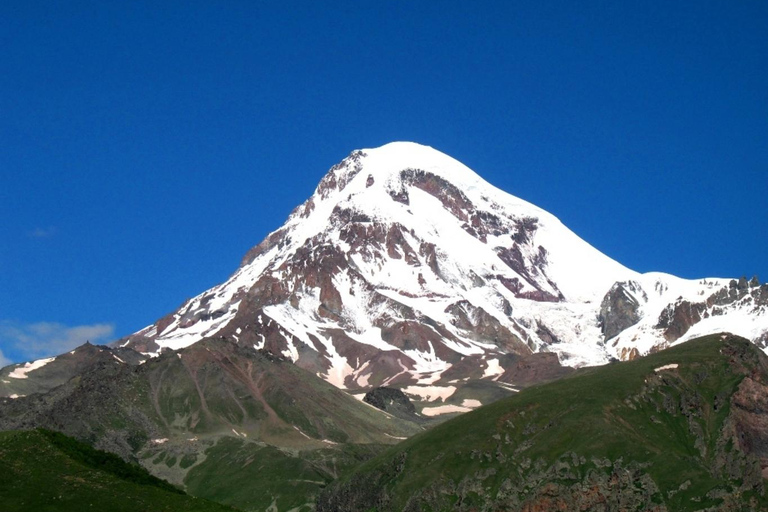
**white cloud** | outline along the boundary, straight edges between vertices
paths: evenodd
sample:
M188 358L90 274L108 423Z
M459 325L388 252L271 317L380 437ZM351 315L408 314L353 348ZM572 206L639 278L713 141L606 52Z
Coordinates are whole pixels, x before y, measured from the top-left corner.
M58 355L71 350L87 341L95 344L110 341L114 335L114 326L110 324L100 324L76 326L71 327L63 324L52 322L41 322L29 324L23 324L3 320L0 324L0 346L10 347L25 360L33 360Z
M13 363L11 361L5 357L1 349L0 351L0 368L7 366Z

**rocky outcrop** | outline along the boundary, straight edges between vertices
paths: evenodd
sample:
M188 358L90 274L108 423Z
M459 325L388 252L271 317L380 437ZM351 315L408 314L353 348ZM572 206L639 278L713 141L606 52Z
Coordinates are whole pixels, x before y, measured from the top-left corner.
M0 369L0 397L23 396L47 392L86 372L91 368L100 364L109 363L118 363L126 365L138 365L145 361L148 357L126 347L118 348L91 344L87 342L73 350L50 359L44 364L29 371L23 371L27 364L11 365Z
M467 197L464 192L445 179L432 173L419 169L414 169L410 168L400 171L400 182L403 187L412 186L417 188L431 195L440 201L444 208L451 213L458 219L465 222L469 220L469 216L474 207L472 203Z
M662 312L655 327L663 330L663 335L668 342L675 341L684 335L692 326L700 321L707 309L705 303L694 303L684 300L678 300L677 302L666 307Z
M707 306L727 306L742 301L746 298L752 301L756 307L764 306L768 306L768 284L760 285L759 281L755 275L749 282L743 275L739 280L730 280L728 286L720 289L707 298Z
M747 376L741 383L737 391L731 398L734 438L743 452L753 454L759 458L763 477L768 478L768 386Z
M612 338L638 322L641 318L640 312L641 300L647 301L647 296L639 283L632 281L616 282L607 293L601 302L598 318L598 323L605 340Z
M449 305L445 310L451 317L451 324L462 331L465 336L480 342L489 343L500 348L506 353L510 353L522 355L530 354L531 350L518 336L505 327L494 317L480 307L476 307L468 301L462 301Z
M409 398L403 392L398 389L386 387L379 387L365 393L363 401L381 410L400 418L405 418L418 421L415 407Z
M497 379L498 382L504 382L523 387L546 382L558 379L570 374L575 370L571 367L563 366L559 361L557 354L545 352L540 352L517 358L512 362L506 365L506 369Z

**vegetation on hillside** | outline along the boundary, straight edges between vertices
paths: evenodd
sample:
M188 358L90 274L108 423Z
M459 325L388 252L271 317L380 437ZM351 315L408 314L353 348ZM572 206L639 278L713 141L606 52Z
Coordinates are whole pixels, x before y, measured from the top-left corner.
M740 406L748 389L768 390L768 367L765 356L747 340L717 335L690 342L635 361L581 370L571 377L522 391L519 395L489 405L453 419L392 448L329 488L318 501L318 511L401 510L658 510L767 510L768 504L761 472L761 461L753 448L766 445L768 433L754 427L766 419Z
M0 432L0 502L3 512L60 512L88 510L118 512L223 512L236 510L229 507L191 496L152 476L140 467L128 464L112 454L96 450L86 444L58 433L41 430Z

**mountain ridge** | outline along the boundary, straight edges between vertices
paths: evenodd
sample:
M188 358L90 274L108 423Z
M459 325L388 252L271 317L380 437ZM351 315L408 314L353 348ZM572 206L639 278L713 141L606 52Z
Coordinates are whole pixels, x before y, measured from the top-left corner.
M537 352L556 352L562 364L577 366L603 364L613 359L630 359L697 336L725 330L741 334L765 347L768 342L768 287L754 281L718 279L685 280L663 273L638 274L599 252L546 211L490 185L466 166L434 149L413 143L400 142L353 152L324 176L311 197L293 211L284 225L246 253L238 270L225 282L187 301L180 309L117 343L147 353L187 346L205 336L222 335L283 356L343 389L365 391L381 385L450 385L441 375L468 358L484 369L483 378L493 380L508 369L497 366L505 353L523 356ZM468 378L454 371L453 380Z
M726 334L715 334L629 362L580 369L569 377L533 388L448 421L396 445L332 484L318 498L317 512L450 510L467 511L521 510L526 512L588 510L707 511L759 511L768 507L765 482L768 471L765 394L768 389L768 357L747 340Z
M398 418L359 400L283 358L220 338L207 338L178 351L169 351L138 364L129 364L107 354L93 359L68 381L43 393L33 393L24 397L0 399L0 431L52 429L133 462L191 494L248 510L304 509L318 491L345 469L428 426L429 418Z

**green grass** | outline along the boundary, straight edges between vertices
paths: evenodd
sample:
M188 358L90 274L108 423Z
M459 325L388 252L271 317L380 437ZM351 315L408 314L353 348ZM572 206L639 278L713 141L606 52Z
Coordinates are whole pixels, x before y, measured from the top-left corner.
M223 436L214 446L207 450L204 462L193 467L186 476L184 483L191 494L222 503L233 504L244 510L265 510L274 503L280 510L311 510L316 494L339 475L381 451L382 447L375 445L350 445L333 448L295 453L285 452L274 447Z
M162 480L153 476L141 467L126 463L116 455L93 448L89 445L76 440L63 434L45 429L38 429L37 432L43 436L51 445L73 460L86 466L112 475L124 481L144 485L154 486L167 491L179 494L185 494L181 490Z
M38 430L0 432L0 507L5 512L58 512L91 510L121 512L166 511L232 512L232 508L189 496L169 484L151 476L141 468L126 463L114 455L94 449L88 445L54 432Z
M677 511L695 510L718 504L721 500L706 498L708 492L718 489L738 494L739 480L730 481L715 468L715 458L726 450L721 430L729 412L727 405L715 408L716 396L730 397L744 376L732 370L727 358L719 354L723 343L717 335L681 345L635 361L582 370L571 376L555 382L527 389L514 396L467 413L403 442L362 466L352 479L341 483L375 481L393 497L391 509L401 510L409 498L422 496L427 489L439 489L437 494L459 496L468 511L472 502L494 500L504 485L515 487L532 481L542 485L541 476L550 469L547 479L562 485L570 485L582 479L604 459L622 463L650 476L657 487L653 500ZM487 497L456 489L468 482L479 483ZM653 369L671 363L679 363L679 369L658 374ZM554 476L554 466L569 461L561 476ZM394 471L398 457L405 457L404 471ZM768 506L765 494L756 497L762 506ZM584 464L569 463L574 456L583 458ZM688 479L691 483L684 491L678 488ZM521 500L534 488L519 494Z

